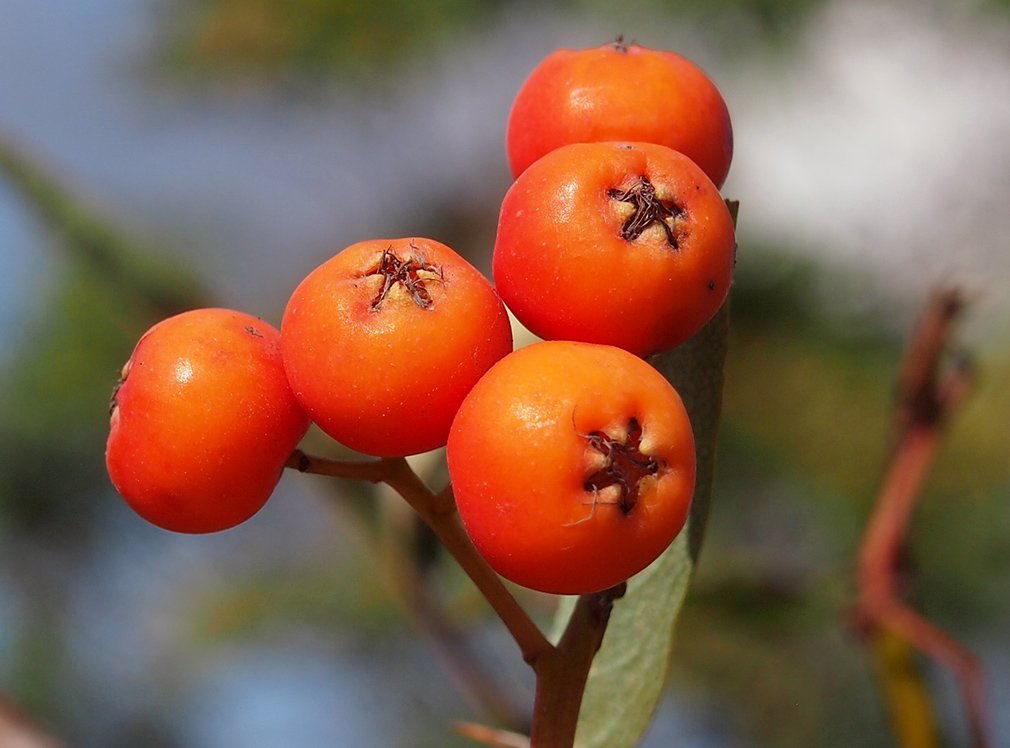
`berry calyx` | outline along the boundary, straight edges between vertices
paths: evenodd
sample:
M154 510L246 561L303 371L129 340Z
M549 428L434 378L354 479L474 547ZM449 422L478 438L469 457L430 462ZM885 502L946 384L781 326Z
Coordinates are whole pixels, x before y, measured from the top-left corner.
M382 287L371 303L371 308L377 311L398 283L418 307L428 309L435 303L426 285L430 281L443 279L442 270L413 253L405 260L396 255L390 246L383 250L378 263L375 268L365 275L372 276L380 276L383 280ZM412 249L417 249L412 245Z
M653 225L657 224L662 228L672 249L680 249L676 234L677 219L684 217L684 209L672 201L663 202L657 195L655 187L645 175L637 179L631 186L624 190L613 188L608 191L608 195L614 200L632 205L634 210L623 223L620 234L625 240L634 241Z
M638 503L641 480L660 472L660 464L655 457L641 453L642 428L635 417L629 419L627 437L622 440L616 439L601 431L593 432L585 437L589 447L604 458L604 464L585 479L583 487L597 497L607 488L616 487L619 495L615 503L625 517L632 512Z

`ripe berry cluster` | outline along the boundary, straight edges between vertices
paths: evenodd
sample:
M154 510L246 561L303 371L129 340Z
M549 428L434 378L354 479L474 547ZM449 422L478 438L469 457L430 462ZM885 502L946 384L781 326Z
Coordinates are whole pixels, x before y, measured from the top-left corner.
M594 49L553 52L534 70L517 95L507 127L507 151L515 180L501 204L491 283L450 247L428 238L375 239L351 245L309 273L290 296L279 330L240 311L197 309L162 321L141 337L114 392L106 461L115 488L141 516L166 529L197 533L223 530L250 518L265 503L310 423L352 450L380 457L399 457L444 447L459 514L475 546L497 572L520 585L561 594L605 590L643 569L665 549L685 524L695 481L695 449L689 417L675 389L643 358L688 340L715 314L729 293L735 249L733 220L718 190L729 168L733 142L726 105L704 73L679 55L616 42ZM507 309L545 341L514 351Z

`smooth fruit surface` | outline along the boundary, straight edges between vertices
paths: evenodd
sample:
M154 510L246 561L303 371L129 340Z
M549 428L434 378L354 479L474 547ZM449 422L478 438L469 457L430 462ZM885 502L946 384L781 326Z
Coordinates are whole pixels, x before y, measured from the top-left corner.
M688 416L675 389L647 362L615 347L550 340L519 349L493 366L468 395L457 415L448 441L448 465L460 517L476 547L498 573L518 584L549 593L580 594L606 589L628 578L654 561L678 534L686 522L695 480L694 440Z
M541 62L520 88L508 119L506 146L512 171L515 177L548 152L568 143L619 140L653 142L681 151L695 161L719 188L727 176L733 152L732 128L726 104L713 82L695 64L672 52L651 49L618 41L588 50L557 50Z
M139 515L162 528L181 532L200 533L223 530L245 521L261 508L275 488L286 460L308 428L309 421L290 391L281 360L279 331L260 319L238 311L212 308L189 311L158 323L142 336L123 370L122 378L114 393L106 453L107 470L116 489Z
M455 411L471 387L490 366L512 349L511 329L504 306L488 280L448 246L427 238L364 241L350 246L311 272L294 291L287 306L281 326L284 363L295 395L314 421L330 436L354 450L380 456L404 456L444 446Z
M696 333L720 308L730 289L736 246L733 219L717 188L689 158L666 147L648 143L606 142L567 145L551 152L523 172L506 193L501 208L493 260L493 274L500 295L521 322L540 337L612 344L642 356L676 346Z

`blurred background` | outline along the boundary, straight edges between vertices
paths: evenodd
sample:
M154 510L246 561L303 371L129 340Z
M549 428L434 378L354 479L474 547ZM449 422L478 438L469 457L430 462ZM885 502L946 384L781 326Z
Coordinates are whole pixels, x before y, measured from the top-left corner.
M70 745L118 747L455 746L450 720L484 718L439 668L440 658L405 618L389 573L386 526L403 526L399 508L357 488L289 474L268 506L247 525L213 537L180 537L151 528L127 509L108 485L103 462L109 397L119 369L143 329L173 311L201 304L233 305L278 325L287 295L309 270L354 240L423 234L447 242L487 272L500 199L509 183L503 141L510 101L528 72L555 47L594 47L618 36L678 51L699 63L721 87L733 115L737 154L724 193L741 201L738 268L715 500L697 577L681 620L669 694L645 743L646 747L893 746L871 664L844 619L854 592L854 555L888 455L894 377L904 338L930 290L945 282L963 288L970 302L958 335L981 372L971 398L956 414L914 523L908 556L913 604L976 651L985 665L998 746L1010 746L1010 250L1010 7L1006 0L656 0L637 3L388 0L380 4L308 0L0 0L0 693ZM524 707L532 687L512 645L451 565L420 546L438 594L485 664ZM945 670L926 666L942 731L952 746L967 744L956 684ZM532 597L525 602L547 619L551 601Z

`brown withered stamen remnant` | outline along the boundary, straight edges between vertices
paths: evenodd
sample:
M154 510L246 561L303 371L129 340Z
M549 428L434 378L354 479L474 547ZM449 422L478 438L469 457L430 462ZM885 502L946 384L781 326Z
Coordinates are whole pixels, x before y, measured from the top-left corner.
M131 363L129 360L121 369L116 382L113 388L108 404L108 410L110 417L118 406L118 397L120 390L126 382L131 367Z
M655 223L659 224L664 231L668 242L673 249L680 249L674 230L676 219L684 217L684 210L672 202L668 204L659 199L654 186L647 177L643 176L625 190L615 188L608 190L608 195L615 200L632 204L635 210L625 221L621 229L621 237L631 242L636 239L647 229Z
M365 275L383 275L383 285L369 307L374 311L378 310L387 297L394 285L398 283L404 287L416 305L424 309L430 308L434 302L425 284L425 279L419 275L423 271L430 273L433 277L441 279L442 273L440 268L427 262L422 256L413 253L407 261L401 259L388 247L382 253L376 268Z
M126 379L121 377L114 386L108 402L108 414L111 416L118 406L117 396Z
M606 460L603 466L584 480L584 489L595 493L614 484L620 488L620 499L616 502L625 517L633 510L639 500L639 485L642 478L659 473L659 465L655 458L642 453L640 449L642 434L642 429L636 418L629 420L627 437L623 442L615 439L600 431L592 432L585 437L592 448L605 456Z

